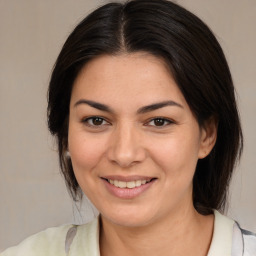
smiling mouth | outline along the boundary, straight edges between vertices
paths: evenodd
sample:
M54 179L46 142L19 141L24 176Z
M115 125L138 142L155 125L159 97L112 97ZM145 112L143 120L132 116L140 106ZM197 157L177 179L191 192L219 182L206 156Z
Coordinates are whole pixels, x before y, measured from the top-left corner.
M125 181L116 180L108 179L103 179L105 180L109 183L116 187L120 188L124 188L124 189L126 188L133 189L133 188L142 186L153 181L154 180L156 179L154 178L147 180L137 180L125 182Z

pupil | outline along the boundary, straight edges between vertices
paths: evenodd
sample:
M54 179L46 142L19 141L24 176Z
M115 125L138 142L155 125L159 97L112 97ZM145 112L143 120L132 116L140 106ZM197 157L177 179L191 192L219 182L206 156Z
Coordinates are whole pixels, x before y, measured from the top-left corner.
M93 120L93 124L96 125L101 125L103 120L101 119L103 118L94 118Z
M156 119L154 122L156 126L162 126L164 124L164 120L162 119Z

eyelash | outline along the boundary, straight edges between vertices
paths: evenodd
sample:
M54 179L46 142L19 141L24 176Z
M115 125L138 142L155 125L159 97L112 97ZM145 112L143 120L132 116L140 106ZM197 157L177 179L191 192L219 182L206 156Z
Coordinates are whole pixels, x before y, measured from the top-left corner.
M102 126L111 125L106 119L100 116L90 116L92 117L88 117L82 120L83 121L81 122L90 127L97 128L101 128ZM175 123L174 121L163 117L155 117L146 122L145 126L149 126L159 128L163 128L170 125ZM155 121L159 121L162 122L162 125L156 125L156 123L152 124L149 123L153 122L157 122ZM93 121L97 121L97 118L101 123L97 125L92 123Z
M150 119L146 124L146 126L153 126L158 128L162 128L175 123L173 122L175 121L162 117L157 117ZM162 122L163 125L159 125L159 126L154 123L154 125L150 125L151 122L155 122L158 121Z
M103 125L107 125L111 124L109 122L105 120L106 119L100 116L91 116L93 117L89 117L82 120L82 124L83 123L88 126L91 127L99 128L103 126ZM92 123L88 123L91 122L96 121L97 119L103 122L103 124L96 125Z

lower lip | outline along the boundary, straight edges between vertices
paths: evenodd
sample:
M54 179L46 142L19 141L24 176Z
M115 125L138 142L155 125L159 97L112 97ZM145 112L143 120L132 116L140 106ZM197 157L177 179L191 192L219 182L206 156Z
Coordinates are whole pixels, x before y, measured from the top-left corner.
M102 179L108 191L113 195L119 198L124 199L132 199L139 196L140 195L151 187L156 180L155 179L148 183L142 185L138 187L132 188L120 188L113 185L104 179Z

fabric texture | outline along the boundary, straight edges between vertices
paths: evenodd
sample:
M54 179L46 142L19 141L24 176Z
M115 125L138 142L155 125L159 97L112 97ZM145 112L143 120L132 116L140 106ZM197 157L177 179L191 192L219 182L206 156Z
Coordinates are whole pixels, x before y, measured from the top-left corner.
M8 249L0 254L0 256L61 256L100 256L99 241L99 217L86 224L77 226L75 225L68 225L55 228L51 228L30 237L25 240L19 245ZM210 248L207 256L256 256L256 234L247 231L240 228L239 224L232 220L222 215L218 211L214 211L215 218L213 236Z

